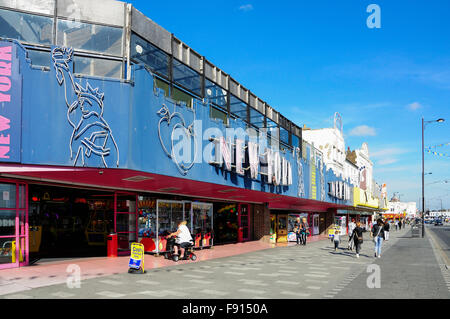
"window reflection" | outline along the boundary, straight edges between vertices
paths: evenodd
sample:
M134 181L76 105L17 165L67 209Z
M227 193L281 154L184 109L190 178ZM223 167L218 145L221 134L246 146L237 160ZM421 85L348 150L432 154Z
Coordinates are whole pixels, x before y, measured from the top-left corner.
M103 59L74 56L74 72L80 74L105 77L121 78L122 62L118 61Z
M213 118L217 119L222 120L223 123L226 124L228 123L227 118L227 112L226 114L225 110L222 110L213 106L211 106L211 110L210 117Z
M191 108L192 106L192 96L179 89L174 87L172 91L172 99L179 102L183 102L186 103L187 106Z
M227 91L219 86L215 84L207 79L205 81L205 96L208 101L214 104L223 108L227 108Z
M168 72L169 68L168 66L169 56L164 52L140 37L136 34L132 34L131 43L131 58L138 61L143 63L149 66L153 72L157 73L166 77L169 77Z
M122 56L122 29L120 28L110 27L71 21L62 20L58 19L57 30L57 44L61 46L84 50L104 53L118 56Z
M52 18L23 13L7 10L0 9L0 37L15 39L29 43L44 44L52 44L53 26L53 20Z
M200 96L201 96L201 79L200 74L195 71L187 66L178 61L174 59L173 62L173 80L177 83L181 85L185 88Z
M31 60L32 65L39 66L51 67L51 57L50 52L44 51L32 50L28 50L28 56Z
M259 128L263 128L265 124L264 123L264 115L257 111L252 108L250 108L250 123L255 126Z
M242 101L234 96L235 95L230 95L230 112L236 116L246 121L247 119L247 104Z

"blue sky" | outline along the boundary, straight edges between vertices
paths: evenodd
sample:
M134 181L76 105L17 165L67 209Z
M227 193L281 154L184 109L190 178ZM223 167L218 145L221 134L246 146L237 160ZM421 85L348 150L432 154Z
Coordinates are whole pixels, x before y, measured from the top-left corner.
M194 1L151 1L138 0L130 2L140 11L190 46L298 125L314 128L332 127L334 113L338 112L342 115L346 145L352 149L359 148L363 142L368 142L376 181L380 183L387 183L389 196L398 191L402 201L419 201L421 194L421 117L430 120L445 118L447 122L429 124L425 131L425 146L450 142L450 2L446 0L420 1L365 1L357 0L335 1L264 1L260 0ZM427 208L440 208L442 198L443 207L450 208L450 158L425 154L426 171L433 173L425 177ZM369 29L365 22L370 15L365 9L372 3L379 5L381 12L381 29ZM450 155L450 145L437 150Z

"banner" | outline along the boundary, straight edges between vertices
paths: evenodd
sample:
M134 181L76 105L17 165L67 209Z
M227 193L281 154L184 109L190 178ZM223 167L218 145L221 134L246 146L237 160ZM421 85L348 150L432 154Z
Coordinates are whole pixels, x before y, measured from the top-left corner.
M21 162L21 148L22 104L22 83L21 76L19 72L19 61L17 57L16 47L10 42L4 42L0 41L0 161L5 162Z

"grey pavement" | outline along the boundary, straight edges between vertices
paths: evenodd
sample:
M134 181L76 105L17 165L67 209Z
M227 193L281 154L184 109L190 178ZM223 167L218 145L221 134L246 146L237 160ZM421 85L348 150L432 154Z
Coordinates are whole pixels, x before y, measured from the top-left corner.
M356 258L354 252L348 251L346 238L341 243L341 247L335 253L332 243L328 240L309 243L305 246L296 246L280 247L229 257L195 262L148 270L145 274L132 274L124 273L106 277L89 279L81 281L80 288L70 288L63 284L37 288L19 293L1 296L3 298L86 299L214 299L266 299L351 298L384 298L397 295L437 298L449 298L449 293L434 252L428 239L409 238L409 227L408 229L390 233L392 238L383 245L383 256L380 260L373 257L374 246L366 232L364 236L364 242L360 258ZM368 265L379 264L382 270L381 279L381 288L368 289L366 283ZM417 280L413 277L420 274L421 278ZM399 277L401 272L405 272L405 276ZM425 267L427 272L419 273Z
M450 299L450 286L448 266L445 262L445 258L440 253L440 247L431 239L428 227L425 231L425 238L419 237L411 237L411 232L409 231L403 236L398 238L396 244L382 254L382 258L378 259L374 259L374 264L378 266L379 274L379 286L376 288L374 276L368 277L376 272L373 269L369 272L363 272L356 277L347 285L336 292L332 298L343 298L347 299L359 296L370 299Z

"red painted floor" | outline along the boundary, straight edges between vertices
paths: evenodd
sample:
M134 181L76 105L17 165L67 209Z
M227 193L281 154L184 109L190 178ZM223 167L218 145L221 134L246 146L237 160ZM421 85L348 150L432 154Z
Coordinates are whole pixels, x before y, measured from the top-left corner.
M26 267L0 270L0 295L8 294L40 287L64 283L66 282L75 269L79 269L81 280L128 272L129 255L112 258L103 257L85 258L45 262L39 263ZM295 245L295 243L286 243L270 244L259 241L253 241L249 242L215 246L211 249L196 250L197 260L195 262L231 256L271 248ZM192 261L180 261L176 263L161 256L151 255L145 254L144 265L146 270L162 267L166 267L186 263L192 263ZM308 238L309 242L328 239L328 236L316 236Z

